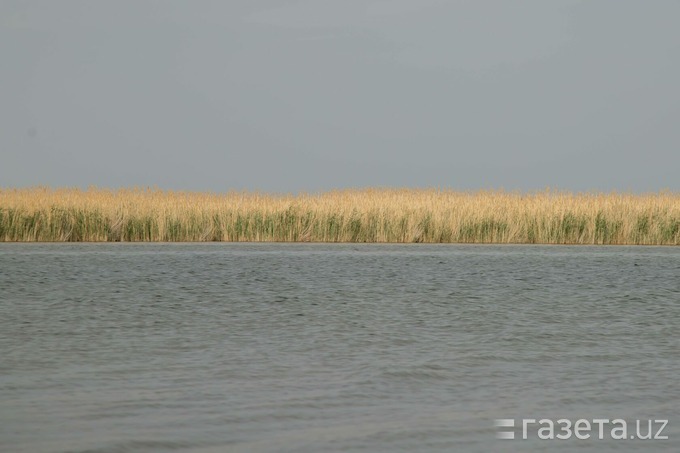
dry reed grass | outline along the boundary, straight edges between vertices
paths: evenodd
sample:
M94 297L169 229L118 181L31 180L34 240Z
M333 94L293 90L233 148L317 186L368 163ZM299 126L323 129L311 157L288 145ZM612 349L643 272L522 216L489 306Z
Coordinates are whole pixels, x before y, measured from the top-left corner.
M231 193L223 194L178 192L143 189L108 190L92 188L87 190L69 189L30 188L26 189L0 189L0 241L266 241L481 243L615 244L680 245L680 194L665 192L640 195L616 193L598 194L547 191L529 194L501 192L458 192L445 190L377 189L333 191L321 194L275 195L256 193Z

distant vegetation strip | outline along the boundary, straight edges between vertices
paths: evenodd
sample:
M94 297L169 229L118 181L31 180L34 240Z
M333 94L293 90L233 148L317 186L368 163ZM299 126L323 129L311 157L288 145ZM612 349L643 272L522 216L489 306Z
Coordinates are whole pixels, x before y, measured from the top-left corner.
M144 189L126 189L122 190L29 188L25 189L0 189L0 241L126 241L251 241L437 243L502 243L679 245L680 241L680 194L667 192L649 194L541 192L527 194L496 191L469 192L429 189L373 189L333 191L319 194L284 195L233 192L224 194L179 192Z

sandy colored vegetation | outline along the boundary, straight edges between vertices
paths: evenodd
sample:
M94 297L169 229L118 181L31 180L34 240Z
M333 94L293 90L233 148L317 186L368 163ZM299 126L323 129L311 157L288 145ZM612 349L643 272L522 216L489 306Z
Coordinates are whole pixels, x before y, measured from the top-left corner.
M334 191L318 194L284 195L233 192L224 194L177 192L146 189L109 190L92 188L87 190L31 188L27 189L0 189L0 241L253 241L491 243L606 244L639 244L680 245L680 194L665 192L639 195L618 193L573 193L549 191L527 194L496 191L464 192L430 189L371 189Z

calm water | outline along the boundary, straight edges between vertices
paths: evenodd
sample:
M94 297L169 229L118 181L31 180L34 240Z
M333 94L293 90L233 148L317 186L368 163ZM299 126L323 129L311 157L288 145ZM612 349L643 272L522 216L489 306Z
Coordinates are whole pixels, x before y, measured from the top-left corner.
M680 248L492 246L217 244L0 244L0 452L243 452L638 451L680 451ZM665 441L560 440L497 440L494 418L670 419Z

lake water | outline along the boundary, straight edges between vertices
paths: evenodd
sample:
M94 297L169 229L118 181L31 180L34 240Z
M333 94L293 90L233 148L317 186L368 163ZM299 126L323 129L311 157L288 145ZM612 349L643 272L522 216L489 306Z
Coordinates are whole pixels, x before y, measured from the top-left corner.
M217 244L0 244L0 452L233 452L652 451L680 452L680 248L613 247L417 245ZM529 440L498 440L494 420L499 418L669 420L664 440L604 440L592 439L540 440L529 429Z

